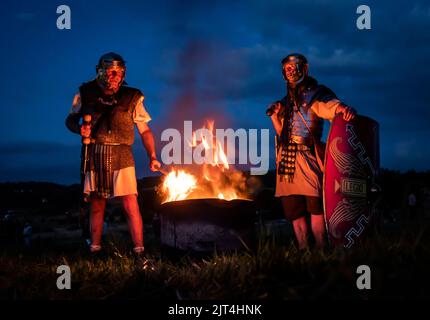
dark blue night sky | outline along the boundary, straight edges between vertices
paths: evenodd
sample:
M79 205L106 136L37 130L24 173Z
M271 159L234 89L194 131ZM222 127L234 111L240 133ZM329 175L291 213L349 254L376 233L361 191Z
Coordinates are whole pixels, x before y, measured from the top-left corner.
M381 167L402 170L430 170L430 105L429 71L430 55L430 4L426 1L270 1L28 1L1 1L1 29L2 48L0 52L2 64L0 118L0 181L49 181L66 184L78 182L80 139L65 128L64 120L70 108L73 96L80 84L93 78L98 57L109 50L119 52L127 61L127 83L144 91L145 105L153 120L150 124L159 140L161 131L167 127L177 127L182 120L192 119L199 126L205 118L215 118L218 125L225 128L271 128L271 121L265 115L266 105L284 95L285 87L280 71L280 61L286 54L297 51L306 55L310 63L310 74L334 90L340 99L380 123ZM356 28L356 7L366 3L372 10L372 30L360 31ZM56 7L62 4L70 5L72 13L72 30L56 29ZM136 137L135 151L138 179L147 173L147 162L140 140Z

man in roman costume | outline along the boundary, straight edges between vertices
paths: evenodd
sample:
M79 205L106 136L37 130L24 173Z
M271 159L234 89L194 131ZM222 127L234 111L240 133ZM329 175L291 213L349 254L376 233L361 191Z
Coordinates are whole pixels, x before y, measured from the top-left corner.
M311 229L318 247L325 247L326 237L322 196L322 186L324 153L324 144L320 141L323 131L324 119L331 120L340 112L347 121L354 117L356 113L354 109L341 102L330 89L318 83L316 79L308 75L308 61L303 55L294 53L287 56L281 62L282 72L287 88L287 95L279 101L272 104L266 113L270 116L278 138L277 149L276 196L281 198L285 217L292 223L297 241L300 249L308 247L308 238L309 234L306 216L310 214L311 219Z
M132 145L134 141L134 127L136 126L150 161L150 171L157 171L161 164L157 159L153 134L147 123L152 119L144 108L144 97L140 90L124 85L126 68L124 59L118 54L111 52L101 56L96 67L96 78L81 85L78 92L74 97L72 107L66 121L66 125L69 130L86 138L90 138L90 144L83 148L88 148L83 160L85 170L83 174L83 192L90 203L91 252L95 253L101 250L101 241L103 230L105 208L107 199L115 197L120 198L125 212L134 246L133 250L137 254L143 254L144 250L143 225L137 199L137 183L135 173L135 164L132 152ZM90 123L81 123L79 119L84 118L91 116Z

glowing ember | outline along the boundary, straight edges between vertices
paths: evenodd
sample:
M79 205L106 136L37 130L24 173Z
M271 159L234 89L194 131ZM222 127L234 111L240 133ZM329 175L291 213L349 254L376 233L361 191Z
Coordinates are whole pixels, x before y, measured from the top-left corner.
M239 198L236 192L232 189L227 189L229 190L225 190L223 193L219 194L221 195L220 199L231 200L237 199Z
M196 188L196 178L192 175L185 172L181 170L182 171L173 171L168 174L165 178L163 183L162 188L163 193L167 196L165 202L175 201L182 200L186 199L189 194Z

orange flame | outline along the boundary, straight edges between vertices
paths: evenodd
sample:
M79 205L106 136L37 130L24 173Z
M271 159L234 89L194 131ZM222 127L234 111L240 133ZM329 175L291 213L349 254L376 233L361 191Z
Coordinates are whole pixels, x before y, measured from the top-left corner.
M212 143L210 143L205 136L201 133L200 139L205 150L209 150L212 151L212 158L209 165L216 166L221 166L225 169L229 169L228 159L219 141L217 141L214 132L214 120L209 120L204 128L208 129L210 133L210 137L212 137ZM194 131L193 134L193 146L195 146L196 141Z
M197 175L199 178L192 174L181 170L174 170L167 175L164 180L161 188L166 202L188 199L209 198L215 198L227 200L232 200L240 197L244 199L243 185L244 178L241 173L234 171L230 168L226 154L223 149L221 143L217 141L214 132L214 121L209 121L203 128L208 129L210 133L209 137L205 136L201 130L198 138L196 132L192 132L192 141L188 142L191 147L197 147L197 140L201 141L204 150L211 156L209 162L194 168L193 173L195 170L199 171Z
M197 183L196 179L193 175L189 174L184 171L180 170L181 171L173 171L168 174L165 178L163 183L162 188L163 193L167 195L167 196L164 202L177 201L186 199L189 194L196 188L196 183Z

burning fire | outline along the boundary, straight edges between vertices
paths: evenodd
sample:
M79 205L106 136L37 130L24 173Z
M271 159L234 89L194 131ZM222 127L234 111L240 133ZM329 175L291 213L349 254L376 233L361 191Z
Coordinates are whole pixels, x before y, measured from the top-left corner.
M175 201L182 200L186 199L188 196L196 187L197 182L195 177L181 170L179 171L172 171L165 177L162 188L163 193L167 195L165 202Z
M189 141L189 145L194 148L201 148L209 157L210 161L199 166L194 166L192 169L193 173L182 170L175 169L165 176L161 189L165 202L175 201L188 199L209 198L217 198L227 200L231 200L241 198L246 198L245 193L245 178L242 173L234 170L229 166L227 157L219 141L215 141L214 128L214 121L208 121L207 126L203 127L210 133L209 137L200 130L200 136L193 131L192 141ZM201 141L201 145L197 145L197 141Z

